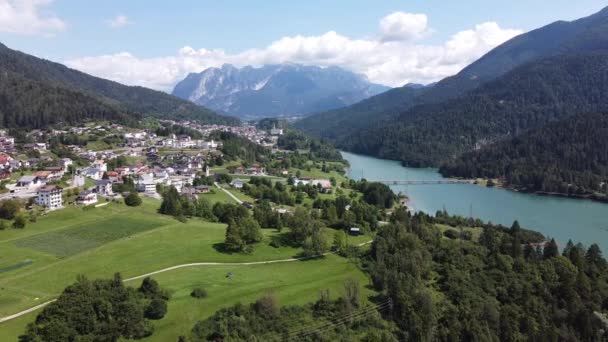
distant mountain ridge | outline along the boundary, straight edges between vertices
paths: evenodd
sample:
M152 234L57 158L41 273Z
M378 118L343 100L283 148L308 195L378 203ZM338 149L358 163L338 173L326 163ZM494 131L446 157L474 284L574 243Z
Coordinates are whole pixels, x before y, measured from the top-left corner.
M183 119L196 120L207 123L237 124L239 120L229 117L221 116L210 110L162 92L137 86L128 86L115 82L92 76L57 63L46 60L17 51L0 44L0 72L4 77L0 79L3 98L0 102L0 112L4 126L17 125L26 128L36 125L44 125L58 123L75 123L83 120L108 119L136 120L148 116L169 119ZM86 106L79 106L72 102L75 97L86 101ZM17 93L16 89L25 89L26 92ZM27 88L28 84L35 88ZM68 94L72 94L72 101Z
M365 76L355 74L337 67L329 67L325 68L292 64L267 65L257 68L249 66L239 68L225 63L221 68L209 68L199 73L192 73L176 85L171 94L218 111L241 117L284 116L294 116L348 105L385 91L391 88L369 82Z

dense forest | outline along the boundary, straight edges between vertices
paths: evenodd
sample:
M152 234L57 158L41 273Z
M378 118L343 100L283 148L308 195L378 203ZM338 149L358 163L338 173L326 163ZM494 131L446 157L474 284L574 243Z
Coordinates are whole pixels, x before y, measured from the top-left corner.
M280 149L291 150L289 151L306 150L310 154L310 158L314 160L318 159L327 160L341 161L342 157L338 150L332 145L323 140L311 138L295 130L288 129L285 134L279 137L277 144Z
M555 241L533 245L526 240L519 225L515 222L510 229L485 228L477 241L442 239L437 229L429 224L426 215L393 215L392 224L380 229L366 260L374 288L393 300L394 306L391 318L399 327L399 339L409 341L459 341L518 341L522 340L541 341L602 341L605 327L595 313L607 310L608 287L607 264L596 244L588 248L568 242L561 256Z
M439 171L446 176L451 176L472 178L481 177L502 179L506 185L530 191L555 192L564 194L581 195L598 193L608 194L608 114L582 114L551 124L518 137L487 146L480 150L468 153L442 167Z
M608 266L597 245L586 247L568 241L561 254L555 240L540 243L538 234L522 229L516 221L510 228L481 223L483 230L476 240L465 234L444 238L435 223L452 224L466 223L466 220L444 214L434 217L423 214L412 215L404 209L399 209L390 217L390 224L379 227L371 249L354 257L370 276L370 287L377 291L368 305L364 299L360 287L364 285L352 280L347 281L337 300L331 300L328 291L321 290L317 301L308 305L282 307L271 293L248 305L241 304L221 310L192 327L191 338L195 341L243 340L353 341L570 341L605 341L605 328L599 313L608 309Z
M205 108L162 92L135 86L126 86L118 83L88 75L56 63L45 60L10 49L0 43L0 70L3 74L12 73L20 76L39 85L44 84L46 89L54 89L63 88L65 92L80 93L78 97L96 98L99 103L92 113L102 112L107 106L111 106L124 113L133 113L167 119L187 119L198 120L205 123L232 124L238 123L238 119L221 116ZM75 105L56 96L43 97L50 105L45 108L56 117L55 121L68 121L64 116L64 111L73 111ZM20 121L35 123L36 119L22 119L38 114L38 107L33 105L20 108L22 112L5 114L5 122L10 123L16 121L11 118L7 119L7 115L15 115L21 117ZM18 94L8 93L0 109L7 110L12 104L13 99L20 99ZM42 125L55 122L44 122L39 120ZM103 115L99 117L95 116L94 119L104 119ZM82 113L82 118L87 119L86 113ZM42 96L46 92L40 92L36 96ZM68 118L73 118L72 114L68 114Z
M396 115L400 112L409 108L415 104L415 98L426 90L426 88L415 88L407 85L403 87L392 89L364 100L358 103L345 107L311 115L295 123L295 127L303 131L312 136L318 137L332 141L348 135L355 131L366 128L370 125L384 120L388 120Z
M246 138L237 135L233 133L227 132L216 131L211 134L209 138L222 142L223 144L221 151L226 159L233 160L240 159L247 163L260 162L267 161L269 154L269 150L257 144L252 142Z
M108 120L128 124L137 120L140 116L134 113L130 113L116 105L109 104L86 94L43 82L33 81L11 72L2 72L0 76L0 124L4 127L14 128L33 127L48 127L48 125L63 124L70 125L80 123L84 120Z
M608 53L593 53L553 57L519 67L495 81L486 84L464 97L439 104L416 107L402 114L395 123L377 125L353 135L340 142L342 147L353 151L403 161L406 165L419 167L436 166L460 155L496 141L521 134L531 129L537 129L551 122L583 112L600 112L608 110Z

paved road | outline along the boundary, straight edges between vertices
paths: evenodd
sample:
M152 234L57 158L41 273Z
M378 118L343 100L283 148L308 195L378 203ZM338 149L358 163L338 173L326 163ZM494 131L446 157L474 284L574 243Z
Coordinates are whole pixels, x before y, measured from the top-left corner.
M205 262L184 264L174 266L151 272L141 275L125 279L122 281L126 282L144 278L153 275L183 268L203 266L245 266L269 264L291 262L308 260L336 253L334 252L328 252L321 255L311 257L293 258L275 260L250 262L234 263ZM12 315L0 317L0 323L8 321L22 316L37 310L57 300L53 299ZM356 245L360 247L372 243L372 240Z
M243 202L243 201L239 199L229 191L226 189L222 187L216 182L214 182L215 186L218 188L222 190L232 198L239 204L242 204Z

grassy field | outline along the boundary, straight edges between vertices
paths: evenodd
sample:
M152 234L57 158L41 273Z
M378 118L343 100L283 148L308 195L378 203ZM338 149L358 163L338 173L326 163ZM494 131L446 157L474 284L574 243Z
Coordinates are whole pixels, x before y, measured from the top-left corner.
M88 141L85 147L85 149L89 150L98 151L113 149L111 148L113 147L102 140L98 140L96 141Z
M222 184L221 186L225 189L232 193L233 195L242 201L252 203L256 202L254 201L256 200L247 195L243 192L239 190L233 188L226 184ZM220 191L222 190L218 190L216 191Z
M145 198L142 206L135 208L113 203L106 206L89 210L71 207L40 217L36 223L31 223L23 230L8 229L0 232L0 277L0 317L12 314L54 298L80 274L93 278L110 277L118 271L126 278L180 264L196 262L245 262L284 259L298 256L302 250L289 247L272 248L269 243L280 234L273 230L264 230L265 237L252 254L224 254L217 250L225 235L225 225L192 219L185 224L156 213L160 201ZM269 290L274 291L284 304L301 303L314 300L320 289L329 288L337 295L345 279L355 276L365 281L363 273L345 259L331 256L321 260L283 264L232 267L218 266L182 269L154 276L175 295L170 304L168 317L158 322L158 328L152 340L173 340L179 334L188 332L196 320L205 317L218 309L240 300L245 302L253 300ZM35 317L34 312L22 318L0 324L0 341L14 341L27 323ZM196 301L188 296L193 286L202 286L208 289L211 298ZM207 195L211 201L234 201L222 192ZM230 270L237 275L231 282L222 277ZM359 237L351 243L361 242L370 238ZM328 229L328 236L334 233Z
M77 225L71 228L39 234L14 241L15 246L25 248L31 249L63 258L100 246L109 242L123 238L161 226L163 223L152 217L146 218L137 218L116 216L86 224Z
M463 227L462 229L463 231L467 231L471 233L472 239L474 241L479 241L479 235L480 237L482 230L483 232L483 228L479 227ZM435 226L440 230L442 234L447 230L452 230L456 232L460 232L460 228L457 228L442 224L436 224Z
M329 256L325 259L269 265L218 267L218 266L184 269L159 275L154 277L161 285L171 291L172 297L169 303L167 317L155 323L155 334L145 341L175 341L179 335L187 335L197 321L207 318L219 309L241 302L246 303L252 302L268 292L275 294L281 305L305 304L317 300L321 289L329 289L333 298L342 295L344 282L348 279L358 279L364 291L364 296L370 293L363 287L369 283L366 276L353 264L346 259L335 256ZM191 297L190 293L196 286L208 290L209 298L197 299ZM229 279L224 276L229 272L233 272L233 278Z

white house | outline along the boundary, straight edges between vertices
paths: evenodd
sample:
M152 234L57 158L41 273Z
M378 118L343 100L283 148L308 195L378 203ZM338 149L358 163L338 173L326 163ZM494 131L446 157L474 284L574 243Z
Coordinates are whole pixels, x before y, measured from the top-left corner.
M103 172L98 169L94 168L87 168L83 170L82 169L81 174L84 176L90 178L94 180L98 180L102 178L103 176Z
M230 184L233 188L240 189L243 187L244 182L240 179L234 179Z
M18 187L32 189L39 187L43 185L43 183L38 177L34 176L22 176L18 181L16 186Z
M146 137L147 135L148 134L144 131L140 131L142 132L135 132L125 133L124 136L125 139L142 139Z
M99 160L95 160L92 164L92 167L102 172L106 172L107 170L107 164L104 160L98 159Z
M104 179L100 179L102 180L97 180L96 183L95 189L98 195L108 196L113 194L112 189L112 184L110 180Z
M330 192L332 189L332 185L330 180L324 179L316 179L311 182L311 183L313 186L320 187L323 192Z
M151 193L155 193L156 191L156 184L154 181L152 174L141 174L137 182L137 190L141 192Z
M62 194L63 189L55 185L47 185L42 187L38 190L36 200L36 204L46 207L50 210L54 210L59 209L63 207L63 203Z
M90 205L96 203L97 203L98 199L97 198L97 194L91 191L84 191L80 192L77 200L76 203L80 205Z
M65 170L66 170L70 167L69 166L73 165L73 161L69 158L64 158L59 161L60 166Z
M311 180L307 178L296 178L294 181L294 185L296 186L301 185L299 184L306 185L311 184Z
M283 129L281 128L276 128L274 125L273 127L270 131L270 134L274 136L283 135Z

